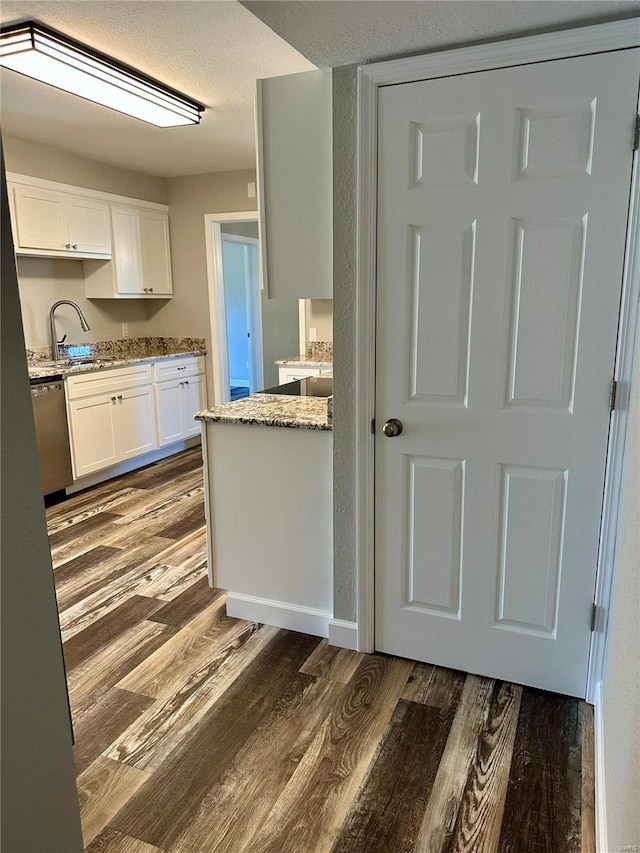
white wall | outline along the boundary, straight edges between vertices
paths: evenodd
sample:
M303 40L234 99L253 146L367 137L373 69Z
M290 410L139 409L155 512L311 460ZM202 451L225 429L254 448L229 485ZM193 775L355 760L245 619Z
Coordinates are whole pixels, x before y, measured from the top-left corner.
M633 383L625 450L625 472L622 492L616 550L616 563L609 623L602 701L602 713L604 737L604 760L608 850L622 850L624 845L640 845L640 568L640 330L636 337Z

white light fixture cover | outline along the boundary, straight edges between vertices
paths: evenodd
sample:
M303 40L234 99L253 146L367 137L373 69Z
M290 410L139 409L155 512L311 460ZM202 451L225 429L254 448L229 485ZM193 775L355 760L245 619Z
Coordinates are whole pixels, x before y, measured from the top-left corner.
M67 37L46 28L36 22L32 21L2 29L0 36L0 65L55 87L160 127L169 127L199 123L204 106L134 70Z

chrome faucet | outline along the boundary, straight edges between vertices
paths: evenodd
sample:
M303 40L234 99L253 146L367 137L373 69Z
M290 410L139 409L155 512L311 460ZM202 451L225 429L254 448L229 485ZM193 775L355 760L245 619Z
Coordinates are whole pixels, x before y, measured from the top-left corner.
M59 300L51 307L49 315L52 356L54 362L58 362L59 358L58 346L65 341L66 335L58 342L55 324L55 312L58 307L65 304L73 307L77 312L82 330L86 332L90 330L89 324L80 308L75 302L68 300Z

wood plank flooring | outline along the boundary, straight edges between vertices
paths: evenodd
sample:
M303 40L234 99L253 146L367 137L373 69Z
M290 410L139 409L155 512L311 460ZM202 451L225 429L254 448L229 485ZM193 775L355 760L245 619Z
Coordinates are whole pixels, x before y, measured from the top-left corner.
M381 655L363 655L329 646L325 640L226 617L224 594L207 586L202 471L198 448L69 498L47 512L76 743L75 754L85 843L88 853L305 853L591 853L594 849L593 714L583 702L506 683Z

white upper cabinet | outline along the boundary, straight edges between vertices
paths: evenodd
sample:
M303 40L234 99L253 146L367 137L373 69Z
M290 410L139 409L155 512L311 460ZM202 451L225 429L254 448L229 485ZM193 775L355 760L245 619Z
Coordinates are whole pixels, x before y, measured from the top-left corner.
M259 209L265 283L269 298L316 299L332 298L332 80L330 72L312 71L258 81L256 108L258 160Z
M13 190L14 236L17 254L39 256L89 258L109 258L111 254L111 245L109 221L109 204L96 199L35 186L15 184Z
M127 205L111 205L111 216L113 239L113 262L105 264L94 262L85 262L85 290L88 298L168 298L173 294L170 255L168 211Z

